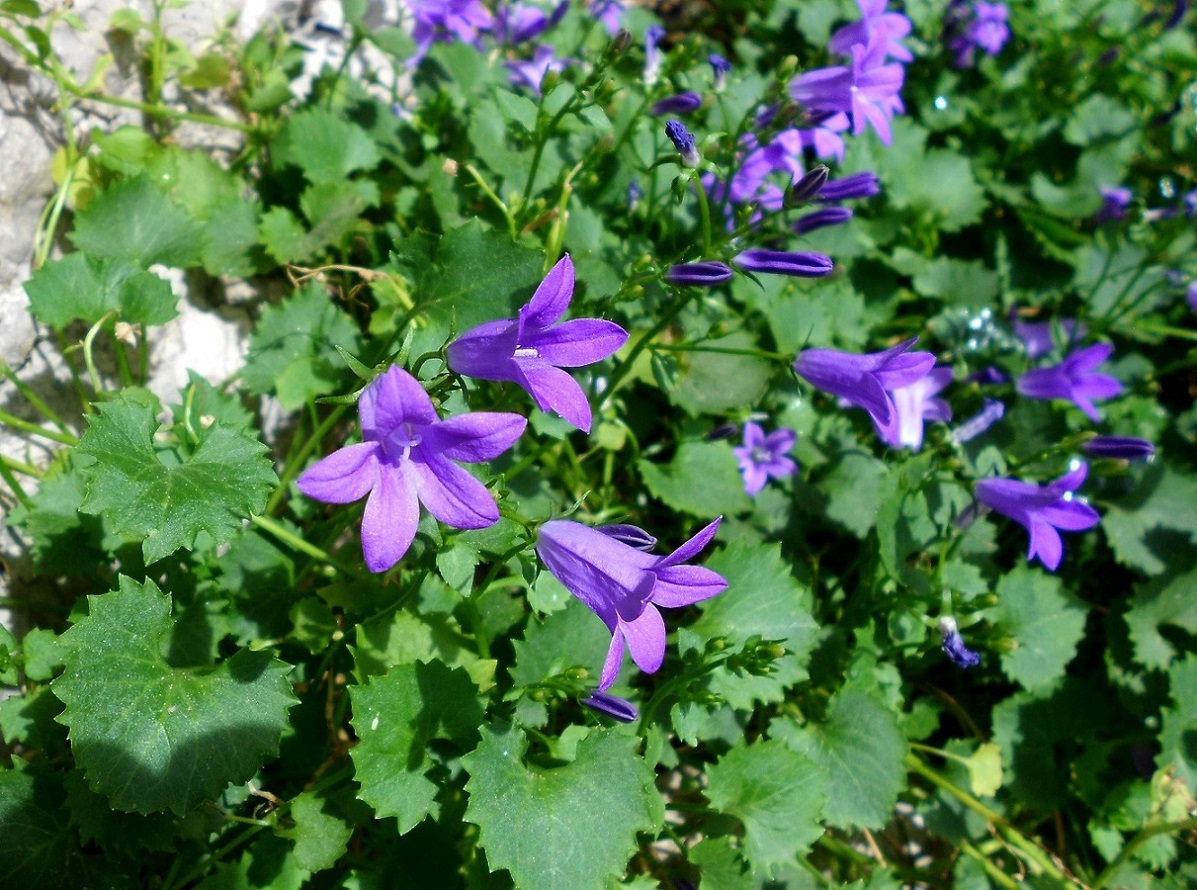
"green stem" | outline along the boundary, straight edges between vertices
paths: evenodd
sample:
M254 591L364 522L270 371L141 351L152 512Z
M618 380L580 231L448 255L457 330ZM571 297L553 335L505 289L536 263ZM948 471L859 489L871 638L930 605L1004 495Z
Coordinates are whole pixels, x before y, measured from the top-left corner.
M45 473L37 467L18 460L7 455L0 454L0 466L6 467L11 470L35 479L39 479L44 478Z
M23 506L28 507L30 503L29 497L15 477L10 466L11 459L4 455L0 455L0 477L8 486L19 503Z
M699 202L702 235L703 253L704 258L708 256L712 247L711 226L711 217L708 197L700 177L695 175L692 180L695 186Z
M682 290L653 326L639 339L634 343L624 360L617 366L611 377L608 387L602 396L596 409L596 413L602 410L631 370L637 358L652 342L681 312L698 291L692 288L687 288Z
M759 358L771 361L777 361L789 365L793 362L793 356L759 349L708 346L681 344L655 344L652 349L657 350L676 352L705 352L732 355L739 355Z
M333 409L327 417L313 432L294 456L288 456L288 462L280 479L279 485L269 499L263 514L272 514L288 491L290 484L300 473L309 454L317 447L327 433L341 418L349 406L341 405Z
M982 867L990 878L1007 890L1018 890L1020 884L1004 872L983 853L967 840L961 842L961 848L963 852L976 860Z
M1192 817L1187 819L1174 822L1161 823L1141 829L1122 849L1117 856L1098 876L1092 884L1092 890L1101 890L1111 879L1119 868L1134 852L1139 847L1153 837L1162 834L1177 834L1181 832L1197 829L1197 817Z
M70 435L70 431L68 427L50 407L47 403L43 400L12 370L6 362L0 359L0 374L11 381L25 399L49 421L65 434Z
M91 384L93 392L98 395L103 391L101 379L94 361L94 340L103 326L116 312L112 311L102 316L89 330L83 340L83 352L85 364Z
M294 534L280 524L263 515L250 515L250 522L274 537L282 543L315 559L329 565L349 578L356 578L358 573L339 561L323 550L313 545Z
M39 436L70 446L78 445L78 438L71 434L58 432L54 430L44 428L32 422L26 421L0 410L0 423L13 429Z
M1133 336L1134 332L1139 330L1168 336L1197 341L1197 331L1165 325L1156 324L1145 320L1138 320L1132 324L1115 329L1128 336Z
M507 222L510 234L514 241L518 236L517 223L506 203L498 196L472 164L466 163L463 168L472 178L485 195L499 208Z
M66 91L77 98L135 110L152 117L161 118L172 118L234 130L249 134L256 134L259 130L254 126L209 115L182 111L154 104L116 97L91 94L74 85L66 85Z

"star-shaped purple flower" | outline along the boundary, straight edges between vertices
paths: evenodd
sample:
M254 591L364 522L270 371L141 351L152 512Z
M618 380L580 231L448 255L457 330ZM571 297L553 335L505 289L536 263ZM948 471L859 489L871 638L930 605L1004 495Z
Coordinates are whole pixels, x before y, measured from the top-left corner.
M613 636L602 670L599 691L604 693L615 681L621 665L625 640L635 663L648 674L658 670L664 659L666 630L658 607L677 608L716 596L728 586L725 579L708 568L683 564L696 556L712 539L720 522L718 518L668 556L658 557L625 543L629 526L624 526L615 534L567 520L551 520L540 527L536 549L541 561L560 582L603 620Z
M887 0L856 0L862 16L861 20L841 27L833 34L828 42L828 51L850 57L852 45L866 45L875 37L884 44L886 54L901 61L908 62L914 60L911 52L899 42L911 32L912 22L903 14L896 12L886 12Z
M854 44L851 48L852 66L836 66L808 71L791 81L789 89L790 97L814 112L841 112L852 116L854 134L859 135L865 130L866 122L871 125L884 145L890 145L892 137L889 122L894 113L905 110L899 95L906 72L900 63L882 64L885 54L885 44L876 34L869 45Z
M462 530L492 526L500 517L494 499L485 486L453 461L475 463L492 459L508 449L525 430L526 418L510 413L478 412L440 419L428 394L412 375L394 365L368 385L358 402L363 442L341 448L306 470L295 483L302 493L317 500L337 504L349 503L369 494L363 518L361 535L366 564L372 572L384 572L396 564L410 547L418 526L420 502L442 523Z
M934 354L926 352L907 352L918 340L916 336L882 352L859 355L823 348L808 349L799 354L793 366L796 373L814 386L868 411L879 429L890 427L897 410L890 392L917 382L930 372L936 361Z
M788 454L795 444L797 436L793 429L781 428L766 435L761 426L749 420L744 426L743 445L733 448L743 478L745 491L749 496L754 496L762 490L769 478L780 479L791 475L797 470L797 464Z
M1065 399L1073 402L1094 422L1099 422L1102 416L1091 400L1113 398L1123 391L1122 383L1111 376L1093 371L1107 359L1113 352L1111 344L1098 343L1072 352L1059 365L1029 371L1017 381L1016 388L1023 395L1038 399Z
M592 419L591 408L581 387L562 367L584 367L613 355L627 341L628 333L614 322L596 319L577 319L558 323L571 301L575 283L574 267L567 253L547 274L527 304L520 308L517 318L487 322L468 331L447 347L448 366L458 374L486 380L516 382L529 393L542 411L555 411L576 427L589 433Z
M910 384L888 391L895 408L889 425L876 427L880 438L893 448L908 448L915 451L921 450L925 421L950 421L952 417L951 407L943 400L935 396L952 381L954 375L950 367L933 368L926 375Z
M1063 546L1058 530L1071 531L1085 531L1100 523L1100 515L1088 504L1073 498L1073 494L1084 482L1088 469L1084 463L1045 487L1009 478L984 479L977 482L975 488L977 499L983 504L1024 526L1030 535L1027 560L1038 558L1051 572L1056 570L1062 558Z
M416 52L411 61L413 65L426 55L433 42L451 42L457 40L478 45L481 32L490 30L493 26L493 16L479 0L407 0L407 4L414 16L412 35L417 47Z
M539 96L545 76L551 71L561 71L567 62L555 58L555 50L551 45L543 44L536 47L531 60L508 60L504 63L508 70L512 86L525 86Z

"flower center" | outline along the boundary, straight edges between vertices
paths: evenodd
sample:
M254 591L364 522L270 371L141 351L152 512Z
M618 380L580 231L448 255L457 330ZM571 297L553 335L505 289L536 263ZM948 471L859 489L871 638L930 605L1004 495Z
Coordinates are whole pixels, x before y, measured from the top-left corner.
M755 446L751 452L751 458L754 463L759 464L768 463L771 459L770 451L763 446Z
M409 459L411 450L422 443L422 435L411 422L405 422L391 432L388 438L388 444L392 447L387 450L400 449L399 457L400 461Z
M539 353L537 349L533 347L522 347L517 345L514 354L514 358L539 358Z

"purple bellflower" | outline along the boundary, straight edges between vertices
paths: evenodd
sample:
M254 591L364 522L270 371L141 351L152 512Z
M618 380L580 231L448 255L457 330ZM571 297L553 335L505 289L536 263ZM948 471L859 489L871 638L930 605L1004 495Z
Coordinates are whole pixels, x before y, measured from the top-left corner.
M879 195L881 190L879 179L876 174L870 171L864 171L828 181L819 192L820 201L829 202L862 199Z
M836 66L809 71L790 81L789 96L813 112L840 112L851 115L854 135L860 135L869 123L884 145L890 145L892 140L889 122L895 112L902 112L905 108L898 94L902 87L905 73L903 66L897 63L881 64L885 54L885 44L875 38L867 47L860 44L852 45L852 63L850 67Z
M1054 347L1053 332L1053 324L1058 325L1068 344L1086 337L1087 327L1073 319L1061 318L1054 322L1035 322L1023 321L1018 315L1016 310L1012 310L1010 315L1015 335L1023 342L1028 358L1037 359L1050 353Z
M516 382L529 393L542 411L554 411L579 429L589 433L592 419L591 409L581 386L561 368L586 366L613 355L627 341L628 333L614 322L596 319L575 319L557 324L569 305L575 285L574 267L568 253L547 274L528 303L521 307L515 319L487 322L464 333L447 347L448 366L456 373L480 379Z
M717 261L702 261L698 262L674 265L667 270L664 277L667 282L676 286L705 287L713 287L730 280L733 276L733 270L724 263Z
M1077 468L1044 487L1010 478L983 479L976 482L975 493L981 503L1024 526L1030 535L1027 560L1038 558L1046 568L1054 572L1059 566L1063 553L1063 545L1058 531L1085 531L1100 523L1100 515L1088 504L1074 498L1073 494L1083 483L1087 475L1088 467L1082 462Z
M645 32L645 63L643 71L643 80L646 86L653 86L659 78L662 59L659 47L660 42L666 35L665 29L658 25L650 25Z
M512 46L533 39L558 23L568 9L568 0L558 5L549 15L539 8L525 5L521 3L499 4L495 12L494 30L496 38L502 43Z
M1153 458L1155 453L1154 445L1148 440L1136 437L1112 436L1096 436L1082 445L1082 450L1087 454L1094 457L1125 460L1129 461L1140 460L1149 460Z
M567 63L554 57L554 48L546 43L535 47L532 60L508 60L504 63L510 73L510 80L513 85L526 87L539 96L545 76L551 71L561 71Z
M980 49L989 55L997 55L1010 37L1007 6L1002 3L989 3L984 0L953 0L945 14L945 28L948 48L956 54L955 65L959 68L973 67L976 50Z
M845 149L844 140L840 134L851 127L851 122L847 114L837 112L821 116L812 128L800 130L803 146L811 148L819 159L824 160L835 159L837 163L843 164Z
M722 91L726 83L726 76L732 69L731 63L723 56L712 52L707 58L712 69L713 77L713 87L716 92Z
M897 410L890 392L914 383L927 375L933 369L936 359L930 352L907 352L918 341L916 336L885 351L861 355L823 348L808 349L799 354L793 365L795 372L813 386L867 410L879 429L891 427Z
M309 497L335 505L353 502L369 494L364 513L361 533L364 557L370 572L384 572L396 564L410 547L418 526L420 502L439 521L454 528L477 529L493 525L500 517L494 499L485 486L453 461L474 463L490 460L508 449L525 430L526 419L511 413L475 412L440 420L429 396L413 375L393 365L366 388L358 402L363 442L342 448L309 467L296 482L298 489Z
M1111 376L1093 371L1112 355L1113 347L1105 343L1098 343L1072 352L1059 365L1027 371L1016 383L1017 391L1030 398L1043 399L1062 399L1072 401L1094 422L1099 422L1102 416L1092 400L1112 398L1120 394L1123 389L1122 383Z
M747 152L731 180L729 195L732 202L739 204L755 201L769 211L781 210L785 194L775 185L766 182L766 177L774 173L787 173L791 182L797 182L803 175L801 133L794 129L788 129L779 133L765 145L759 145L752 133L746 136L744 142Z
M831 274L834 268L833 260L824 254L809 252L791 252L754 248L743 251L733 258L732 262L739 268L745 271L772 274L779 274L797 277L823 277Z
M856 0L862 16L861 20L841 27L829 38L828 47L830 52L850 57L853 45L866 45L875 37L883 44L887 55L900 61L909 62L913 60L911 52L899 42L910 33L912 26L910 20L899 12L886 12L887 0Z
M654 103L650 110L653 115L676 114L689 114L701 107L702 99L698 92L688 91L666 97Z
M960 633L955 619L949 616L943 616L938 621L938 629L941 635L943 651L950 661L959 668L966 669L976 666L980 663L980 656L975 652L967 648Z
M728 586L724 578L708 568L683 564L696 556L713 538L721 519L716 519L667 557L657 557L628 545L618 538L570 520L551 520L540 527L536 549L541 561L560 582L603 620L613 637L601 673L599 692L604 692L615 682L622 660L625 640L635 663L648 674L658 670L664 659L666 630L658 607L680 608L715 596Z
M1190 309L1197 314L1197 278L1186 286L1186 302Z
M960 424L952 433L952 440L958 444L963 444L981 435L1005 415L1005 404L999 400L986 398L980 411L972 417Z
M920 450L923 441L925 420L948 422L952 416L951 407L936 395L951 382L954 376L953 371L945 366L931 369L925 376L909 384L889 391L895 410L892 415L890 424L876 427L879 437L890 446L896 448L908 448L914 451Z
M592 0L588 8L590 14L602 23L610 35L615 35L619 30L622 24L622 15L624 11L624 3L619 0Z
M412 33L417 48L412 61L417 62L424 57L434 42L451 42L458 40L477 45L482 32L490 30L493 26L493 16L479 0L407 0L407 4L414 15L414 23Z
M1103 202L1102 206L1094 216L1094 221L1100 223L1121 221L1125 219L1129 207L1133 199L1133 194L1130 189L1123 187L1116 187L1110 188L1100 187L1100 192Z
M796 442L797 434L792 429L780 428L766 435L761 426L749 420L744 426L743 445L733 448L744 483L745 493L754 497L762 490L769 478L780 479L793 475L797 468L796 462L787 455Z

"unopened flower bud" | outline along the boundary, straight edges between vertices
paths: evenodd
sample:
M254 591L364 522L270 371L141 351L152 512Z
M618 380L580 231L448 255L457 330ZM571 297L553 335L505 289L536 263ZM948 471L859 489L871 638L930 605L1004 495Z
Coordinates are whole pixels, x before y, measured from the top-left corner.
M694 136L688 130L680 121L674 119L666 123L665 133L674 145L681 158L683 165L692 168L697 167L701 161L701 157L696 147Z
M594 711L624 723L631 723L638 719L638 709L628 701L608 693L596 691L582 700L582 704Z
M787 189L785 200L785 207L797 207L810 201L823 189L828 180L829 168L821 164L813 168Z
M700 262L674 265L663 275L666 281L676 286L711 287L721 284L731 279L733 275L732 269L722 262L714 261Z

